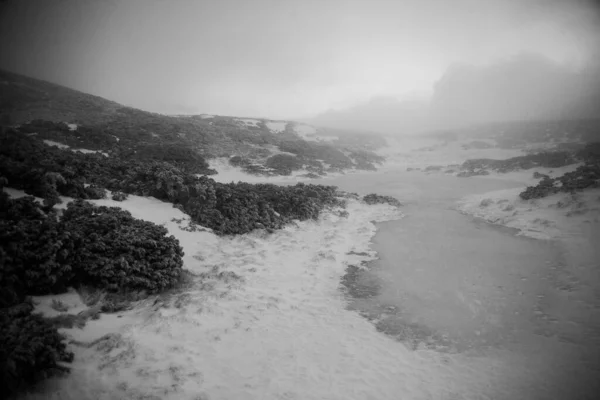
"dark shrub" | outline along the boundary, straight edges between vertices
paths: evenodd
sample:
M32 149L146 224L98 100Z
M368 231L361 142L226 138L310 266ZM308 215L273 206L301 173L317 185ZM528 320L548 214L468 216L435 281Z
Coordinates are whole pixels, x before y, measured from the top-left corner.
M229 164L236 167L243 167L249 165L249 161L244 158L240 156L234 156L229 159Z
M274 169L283 175L289 175L292 171L301 169L303 165L301 161L296 157L291 155L283 154L278 154L267 158L265 165L266 167Z
M102 199L106 198L106 190L103 188L95 185L92 185L85 187L85 195L86 193L88 199Z
M57 362L72 362L73 354L67 351L62 337L51 324L38 315L32 315L33 306L29 303L23 303L12 307L0 309L0 385L3 389L3 396L13 395L42 379L64 372L69 371L64 367L59 366Z
M0 306L7 306L23 299L25 294L45 294L63 291L69 284L73 276L73 272L68 260L72 247L69 233L63 230L54 212L46 214L41 210L41 206L31 196L13 200L4 193L0 193L0 240L0 264L2 268L0 272L0 289L3 293L0 297Z
M172 286L178 281L182 268L183 251L178 242L173 236L167 236L167 229L153 223L133 218L130 213L115 207L97 207L82 200L78 200L69 204L63 215L61 222L66 230L73 236L76 250L68 259L74 267L77 283L99 287L104 287L110 290L129 289L156 292Z
M127 199L128 197L129 196L125 193L117 191L112 193L112 200L117 201L123 201Z
M393 197L389 196L385 196L374 194L369 194L365 196L364 195L363 200L364 202L370 205L377 204L387 204L398 207L402 206L402 205L398 200Z
M525 191L520 193L520 197L525 200L544 197L554 193L563 192L571 192L571 193L591 187L600 187L600 162L589 162L584 165L579 167L573 172L566 173L562 176L555 178L550 178L546 176L535 186L528 186Z

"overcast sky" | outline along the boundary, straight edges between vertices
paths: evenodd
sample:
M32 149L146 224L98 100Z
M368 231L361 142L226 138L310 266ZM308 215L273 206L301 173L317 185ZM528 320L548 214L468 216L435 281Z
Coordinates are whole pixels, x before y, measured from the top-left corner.
M328 110L349 108L381 96L397 99L431 98L436 83L456 64L488 65L524 52L533 52L570 71L580 70L598 59L596 49L600 49L600 11L593 1L567 0L292 0L7 0L0 4L0 67L67 86L146 110L167 113L208 113L275 118L310 117Z

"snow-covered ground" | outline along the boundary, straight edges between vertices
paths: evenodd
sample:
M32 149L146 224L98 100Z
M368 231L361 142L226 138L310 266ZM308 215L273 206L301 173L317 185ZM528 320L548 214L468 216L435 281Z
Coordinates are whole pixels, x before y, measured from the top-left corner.
M218 182L225 183L236 182L240 181L253 183L266 182L274 183L279 182L289 182L311 180L308 178L300 177L300 175L308 173L306 170L300 170L294 171L290 176L264 176L252 175L244 172L241 168L230 165L227 158L215 158L209 160L210 168L217 171L216 175L208 176Z
M69 150L87 154L92 153L98 153L104 155L105 157L109 157L109 154L100 150L94 150L78 148L70 148L70 146L55 141L47 140L43 140L44 143L49 146L57 147L61 149L71 149Z
M273 133L280 133L284 131L286 127L287 123L286 121L270 121L266 122L266 124L267 128Z
M498 361L437 353L429 350L414 351L378 332L370 322L346 308L346 300L339 290L339 281L348 264L357 264L375 257L368 244L375 231L374 222L402 217L398 210L385 205L369 206L350 200L348 218L327 213L318 221L300 222L270 235L258 232L242 236L223 238L208 232L186 232L172 218L187 218L179 211L156 199L131 196L127 201L98 200L93 203L121 207L138 217L166 226L180 241L186 254L185 267L196 274L193 288L145 301L132 311L102 316L99 320L89 321L84 329L63 329L69 340L87 342L89 346L70 344L76 355L71 374L65 378L50 380L44 394L26 396L31 399L236 399L436 399L483 398L494 381ZM58 297L75 311L81 310L81 304L72 292ZM49 297L37 298L40 311L52 313Z
M600 222L600 189L589 189L577 194L559 193L539 199L524 200L519 197L519 193L523 191L523 187L496 191L469 196L460 201L458 208L461 212L482 218L492 223L518 229L518 234L539 239L558 239L578 231L587 224ZM552 169L540 168L524 171L518 171L505 174L490 174L490 179L502 178L522 182L526 185L533 186L540 181L532 178L533 171L544 173L553 177L560 176L575 169L577 164L565 167Z

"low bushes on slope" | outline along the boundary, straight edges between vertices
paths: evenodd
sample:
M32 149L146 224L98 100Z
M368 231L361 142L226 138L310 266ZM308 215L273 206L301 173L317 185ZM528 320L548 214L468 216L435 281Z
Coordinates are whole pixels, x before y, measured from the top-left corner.
M282 175L290 175L294 170L298 170L302 168L303 164L297 157L291 155L283 154L277 154L268 158L265 163L265 167L273 169L278 172Z
M34 307L26 302L29 295L43 295L64 292L68 287L85 285L114 292L134 290L152 293L168 288L179 282L181 276L183 251L178 241L162 226L133 218L130 213L117 208L97 207L80 199L69 204L60 219L54 208L39 204L32 196L12 200L1 188L9 182L0 175L0 384L4 395L14 393L57 371L64 370L56 364L60 361L71 361L73 355L66 351L56 327L41 317L30 313Z
M89 154L76 153L46 146L17 132L8 132L0 140L0 174L7 177L12 186L43 198L50 204L58 202L58 194L84 199L104 197L101 188L131 194L155 197L175 204L193 218L195 222L211 228L218 234L234 234L245 233L257 228L276 229L293 219L315 218L323 207L335 203L335 188L300 184L288 187L273 185L257 185L242 183L223 184L204 176L192 175L167 162L126 159Z
M542 180L535 186L528 186L525 191L520 193L520 197L524 200L544 197L554 193L563 192L573 192L591 187L600 187L600 142L593 142L585 145L585 147L577 152L577 157L586 163L575 170L556 178L551 178L545 175L540 174Z
M471 171L482 169L489 169L501 172L508 172L516 170L527 169L538 167L556 168L575 163L577 161L570 152L543 152L540 153L510 158L505 160L485 159L471 159L464 162L460 168Z
M378 195L376 194L373 193L366 195L363 197L363 201L368 204L370 205L377 204L387 204L398 207L402 206L402 205L396 198L389 196Z
M130 213L115 207L95 206L82 200L78 200L69 204L62 217L60 223L64 230L69 233L73 250L66 260L73 266L75 284L82 284L114 290L124 289L143 290L150 292L158 292L174 285L179 279L182 269L183 250L175 237L169 236L166 228L150 222L133 218Z
M69 203L60 221L54 211L45 213L31 196L14 200L1 192L0 205L4 211L0 212L0 263L3 267L0 273L0 287L2 291L2 306L12 305L22 300L25 295L39 295L62 292L69 286L89 285L110 290L144 290L148 292L156 292L174 285L179 279L183 264L182 260L183 252L177 240L162 226L133 218L130 213L115 207L98 207L81 200Z
M2 396L12 395L45 378L68 371L65 367L60 366L58 362L72 362L74 353L67 351L62 337L53 325L38 315L32 314L33 306L29 303L22 303L12 307L0 309L0 387L2 387Z
M525 191L520 193L520 197L525 200L544 197L555 193L564 192L574 192L591 187L600 187L600 162L589 162L582 166L578 167L575 171L567 173L559 177L555 178L544 177L536 186L528 186Z

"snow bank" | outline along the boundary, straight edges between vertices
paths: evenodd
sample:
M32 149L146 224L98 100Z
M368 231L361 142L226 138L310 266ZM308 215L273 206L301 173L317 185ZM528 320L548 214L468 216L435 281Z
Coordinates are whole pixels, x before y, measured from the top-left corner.
M43 140L43 142L47 145L57 147L61 149L71 149L69 150L87 154L94 153L98 153L104 155L105 157L109 157L109 154L100 150L94 150L79 148L72 149L70 146L57 142L49 140Z
M101 154L106 157L109 157L109 154L100 150L94 150L78 148L76 149L72 149L72 151L80 152L86 154L96 153Z
M581 230L581 226L587 223L596 223L600 221L600 189L587 190L578 194L559 193L540 199L524 200L519 197L524 188L516 188L469 196L461 200L457 207L459 211L477 217L482 218L491 223L502 225L519 230L519 235L540 239L557 239Z
M61 149L69 149L70 147L70 146L57 142L49 140L43 140L43 142L47 145L57 147Z

